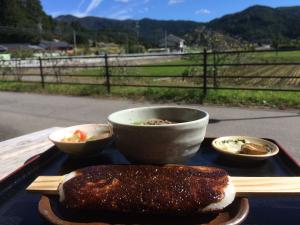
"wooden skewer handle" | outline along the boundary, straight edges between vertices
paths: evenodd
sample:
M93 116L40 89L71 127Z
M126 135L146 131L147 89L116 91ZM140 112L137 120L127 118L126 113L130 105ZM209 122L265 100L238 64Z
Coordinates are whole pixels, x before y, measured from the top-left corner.
M300 196L300 177L230 177L235 187L236 192L237 196L249 197L250 196L277 196L296 195Z
M29 185L26 190L32 192L40 192L46 194L58 194L58 190L59 184L63 181L64 177L65 176L38 176L34 181L34 182Z
M300 177L230 177L233 183L236 191L236 195L241 197L258 196L277 196L296 195L300 196ZM58 194L58 188L59 184L63 181L64 176L40 176L25 190L33 192L40 192L48 194Z

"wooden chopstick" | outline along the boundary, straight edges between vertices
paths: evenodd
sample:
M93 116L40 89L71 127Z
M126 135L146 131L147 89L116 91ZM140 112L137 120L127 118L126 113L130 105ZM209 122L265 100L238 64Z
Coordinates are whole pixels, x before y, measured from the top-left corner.
M230 177L233 183L236 191L236 195L241 197L258 196L277 196L296 195L300 195L300 177ZM39 176L33 183L28 186L26 190L32 192L39 192L47 194L58 194L58 188L59 184L63 181L64 176Z

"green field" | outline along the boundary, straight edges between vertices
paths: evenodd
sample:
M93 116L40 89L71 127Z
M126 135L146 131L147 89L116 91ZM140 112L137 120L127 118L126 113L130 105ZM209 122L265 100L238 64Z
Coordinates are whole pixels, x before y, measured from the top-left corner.
M208 84L209 87L230 88L251 88L284 89L300 89L300 65L266 65L244 66L218 66L218 64L227 63L250 63L295 62L300 62L300 51L294 51L289 56L286 52L274 53L256 53L236 55L220 55L216 61L216 67L213 66L213 58L211 54L208 58L208 62L211 66L207 66ZM203 82L203 77L202 56L194 56L187 59L175 60L171 62L164 62L153 64L157 67L131 67L127 68L122 66L115 68L110 68L111 82L113 84L153 85L176 86L202 86ZM92 69L85 69L80 71L76 71L76 75L99 75L99 80L104 77L104 68ZM178 65L173 67L164 67L167 65ZM200 66L187 66L188 64ZM142 77L151 75L155 77ZM136 77L129 77L133 75Z

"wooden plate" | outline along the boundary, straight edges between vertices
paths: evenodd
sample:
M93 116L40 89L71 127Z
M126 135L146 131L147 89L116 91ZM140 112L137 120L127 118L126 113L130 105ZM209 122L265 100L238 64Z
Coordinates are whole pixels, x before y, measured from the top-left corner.
M264 160L275 155L279 152L279 150L278 146L271 142L264 139L254 137L244 136L224 136L226 137L221 137L213 140L212 143L213 148L224 155L228 158L233 160L246 161L259 161ZM266 154L257 155L251 154L243 154L239 153L239 151L243 143L251 143L261 145L267 150Z
M67 211L60 206L57 197L51 197L43 195L39 202L39 212L46 220L53 224L58 225L97 225L120 224L191 224L196 224L219 225L219 224L226 225L234 225L241 224L247 217L249 210L248 198L238 198L228 207L218 213L209 213L196 216L168 216L164 215L160 216L153 216L149 215L145 216L135 215L113 214L104 213L95 215L82 212Z

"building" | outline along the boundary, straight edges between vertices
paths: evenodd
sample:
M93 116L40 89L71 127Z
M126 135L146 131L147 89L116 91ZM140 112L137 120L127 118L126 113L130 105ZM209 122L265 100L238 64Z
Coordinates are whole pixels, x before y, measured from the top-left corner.
M44 49L36 45L32 45L28 43L2 43L4 44L0 44L0 53L2 48L2 51L17 51L24 50L37 51L41 51Z
M53 41L46 41L44 40L40 42L39 47L40 47L46 50L51 51L71 51L73 50L73 46L68 43L64 41L55 40Z
M7 60L11 60L11 55L6 53L1 53L0 51L0 62L3 61Z
M6 52L7 50L8 49L4 46L0 45L0 53Z
M256 45L255 50L268 50L272 49L272 46L269 44L262 44L264 45L257 46Z
M176 36L172 34L169 34L169 35L162 39L161 39L159 43L159 47L167 49L170 49L170 51L177 51L182 52L185 46L185 40Z
M64 41L61 41L56 40L52 41L41 41L38 45L34 45L27 43L6 43L0 44L0 53L3 52L13 52L24 51L28 51L32 52L36 54L44 54L48 53L55 54L53 53L62 54L73 54L73 46L68 43Z

